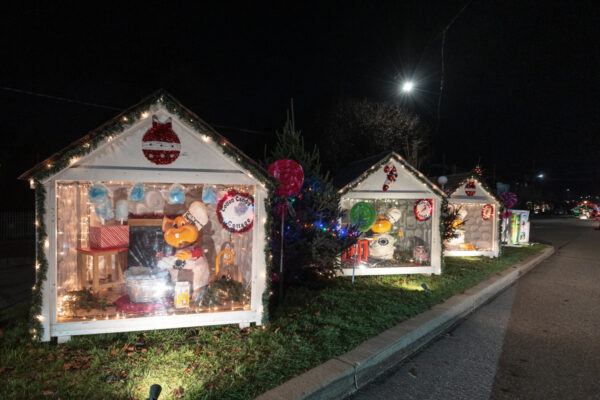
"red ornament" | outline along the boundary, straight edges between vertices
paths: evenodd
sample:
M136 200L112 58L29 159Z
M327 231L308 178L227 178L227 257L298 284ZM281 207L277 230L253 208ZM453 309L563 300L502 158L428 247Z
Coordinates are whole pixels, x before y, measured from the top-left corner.
M173 163L178 157L181 150L181 144L178 137L172 128L172 123L170 118L164 123L160 123L157 117L153 115L152 122L152 126L144 135L142 141L142 150L146 158L151 162L158 165L163 165Z
M304 179L304 174L301 166L296 162L292 160L277 160L268 167L268 172L274 177L282 183L276 187L276 193L278 197L291 197L297 195L300 191L302 187Z
M382 188L383 191L387 191L389 189L389 185L393 182L395 182L395 181L398 176L397 171L395 166L391 165L386 165L384 168L384 173L386 173L386 179Z
M489 220L493 214L494 210L494 206L491 204L485 204L482 208L482 212L481 212L483 221L484 220Z
M471 197L475 195L476 189L475 182L473 181L469 181L465 186L465 192L467 196Z

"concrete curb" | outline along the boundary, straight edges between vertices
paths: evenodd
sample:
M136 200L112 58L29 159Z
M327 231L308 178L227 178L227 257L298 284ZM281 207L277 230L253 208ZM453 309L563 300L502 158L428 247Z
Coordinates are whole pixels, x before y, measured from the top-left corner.
M364 342L354 349L306 372L259 396L256 400L326 399L341 399L353 393L402 360L418 351L422 347L446 331L479 307L492 299L514 283L521 276L555 253L554 247L549 246L538 254L516 264L482 282L461 294L455 296L408 320L403 322Z

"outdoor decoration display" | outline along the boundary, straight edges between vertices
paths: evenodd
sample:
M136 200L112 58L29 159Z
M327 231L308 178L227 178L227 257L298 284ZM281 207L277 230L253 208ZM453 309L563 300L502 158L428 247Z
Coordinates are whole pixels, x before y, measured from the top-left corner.
M529 243L530 227L529 215L530 215L529 210L516 210L510 209L506 211L507 218L503 218L502 233L503 240L507 245L512 246L527 244Z
M284 229L285 217L289 210L291 215L295 214L291 205L288 201L289 198L296 195L301 191L304 181L304 172L301 166L296 161L285 159L274 161L268 168L268 172L277 180L279 184L276 188L276 194L279 200L274 209L275 213L279 218L281 222L280 230L281 234L280 245L280 252L279 275L276 276L279 281L279 294L280 302L283 298L283 287L284 279L283 275L284 245L284 239L285 233Z
M30 179L36 190L38 235L37 272L33 311L32 334L43 340L71 335L235 323L245 326L264 323L265 313L263 302L269 258L264 252L269 246L265 226L271 217L264 208L275 182L265 171L166 93L159 92L24 174L21 178Z
M500 248L500 211L501 205L494 195L483 183L478 176L474 176L470 175L451 175L447 177L445 187L449 196L447 213L456 217L451 223L455 229L452 237L446 238L444 244L446 256L479 256L498 257Z
M364 165L362 170L356 169L352 177L348 174L350 167L346 168L344 172L353 181L345 181L340 191L342 195L341 208L347 211L341 225L349 224L356 229L359 239L357 245L348 249L342 256L342 273L349 276L362 275L431 273L441 274L441 248L440 215L444 194L423 175L395 153L388 153L370 165ZM385 180L382 188L382 176Z

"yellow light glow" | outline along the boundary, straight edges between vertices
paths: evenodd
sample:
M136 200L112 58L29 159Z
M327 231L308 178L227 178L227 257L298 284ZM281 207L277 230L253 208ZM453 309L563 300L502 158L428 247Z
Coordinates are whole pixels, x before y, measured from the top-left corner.
M45 317L42 315L37 315L36 318L41 322L45 320Z
M124 116L122 119L124 120L122 121L128 121L128 118Z
M76 163L79 159L78 157L74 157L70 159L70 165L72 165Z
M47 238L44 242L44 248L48 249L49 247L49 241Z
M35 188L35 181L32 179L29 180L30 188L33 189Z
M202 138L205 142L208 142L210 139L210 137L206 135L203 135Z
M141 119L145 119L149 117L149 112L147 111L145 111L141 113Z

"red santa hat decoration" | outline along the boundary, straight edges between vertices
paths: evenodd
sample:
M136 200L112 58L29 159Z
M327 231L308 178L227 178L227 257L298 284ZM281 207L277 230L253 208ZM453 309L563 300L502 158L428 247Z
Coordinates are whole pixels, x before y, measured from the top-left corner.
M146 158L151 162L158 165L163 165L173 163L178 157L181 150L181 144L178 137L172 128L171 118L169 118L163 123L159 122L158 117L152 116L152 126L144 135L142 139L142 151Z

